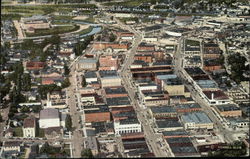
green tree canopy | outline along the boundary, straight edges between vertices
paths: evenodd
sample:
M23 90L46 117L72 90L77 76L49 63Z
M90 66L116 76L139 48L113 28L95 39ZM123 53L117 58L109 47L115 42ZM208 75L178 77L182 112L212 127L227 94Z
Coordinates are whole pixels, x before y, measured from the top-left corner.
M94 157L91 150L89 149L85 149L81 152L81 156L84 158L94 158Z

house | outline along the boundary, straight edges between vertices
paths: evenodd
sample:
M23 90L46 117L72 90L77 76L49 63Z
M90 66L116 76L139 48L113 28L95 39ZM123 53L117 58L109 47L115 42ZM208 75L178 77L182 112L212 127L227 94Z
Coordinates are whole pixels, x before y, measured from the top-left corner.
M191 113L186 113L181 116L182 121L184 124L184 128L187 129L213 129L213 123L209 117L203 112L189 112Z
M59 127L60 127L60 123L59 112L57 109L49 108L45 109L44 109L40 111L40 115L39 126L41 128Z
M21 151L21 142L17 141L5 141L3 144L3 151L6 152L13 152L20 153Z
M24 118L23 129L23 137L26 138L35 138L36 136L36 119L34 117L30 117L25 119Z
M39 70L43 69L45 66L45 62L41 62L31 61L26 63L26 68L28 71Z

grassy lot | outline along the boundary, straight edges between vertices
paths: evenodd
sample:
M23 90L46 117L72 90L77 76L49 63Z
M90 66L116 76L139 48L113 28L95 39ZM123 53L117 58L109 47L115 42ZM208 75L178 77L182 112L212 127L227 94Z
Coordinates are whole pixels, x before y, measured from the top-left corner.
M157 2L157 1L159 2L162 0L128 0L124 2L112 2L104 3L105 6L110 6L114 5L118 6L117 5L129 7L136 7L143 3L149 3L154 1Z
M79 34L80 35L88 33L92 31L93 27L91 26L86 29L84 29L74 34Z
M62 5L58 4L60 5L44 5L26 6L1 6L2 12L18 12L23 13L32 12L44 14L48 14L53 12L70 11L74 10L76 8L90 8L92 9L97 7L93 4L85 4L71 5L73 4L66 5Z
M13 136L18 137L23 137L23 132L22 127L17 127L13 129L14 131L14 132Z
M186 45L199 46L200 46L200 42L199 41L187 40L186 41Z
M76 16L62 16L64 15L55 16L54 14L53 19L54 20L71 20Z
M1 20L8 20L6 19L13 20L20 20L21 16L22 15L16 14L1 14Z
M119 18L120 21L124 23L127 21L134 21L138 22L139 19L136 17L130 17L128 18Z
M41 36L48 35L57 34L61 34L75 31L79 29L80 27L77 25L73 25L71 26L62 26L56 27L49 29L43 29L35 30L35 33L26 33L26 36L30 37L35 36Z
M37 133L37 137L41 138L45 137L44 129L37 128L38 132Z

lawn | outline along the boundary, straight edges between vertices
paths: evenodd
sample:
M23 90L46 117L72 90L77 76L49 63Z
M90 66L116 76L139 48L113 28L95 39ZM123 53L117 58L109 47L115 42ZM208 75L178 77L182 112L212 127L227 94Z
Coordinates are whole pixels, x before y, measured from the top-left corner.
M37 128L38 132L37 133L37 137L42 138L46 137L45 136L44 130L39 128Z
M136 7L143 3L149 3L155 1L153 0L128 0L124 2L111 2L105 3L102 5L109 6L114 6L112 5L119 6L132 7ZM161 1L159 0L154 0L157 1Z
M35 33L26 33L26 36L30 37L35 36L42 36L56 34L61 34L75 31L79 29L81 27L77 25L73 25L71 26L60 26L49 29L39 29L35 30Z
M15 127L17 128L13 128L14 132L13 136L18 137L23 137L23 132L22 127Z
M199 46L200 46L200 42L198 41L190 40L186 40L186 45Z

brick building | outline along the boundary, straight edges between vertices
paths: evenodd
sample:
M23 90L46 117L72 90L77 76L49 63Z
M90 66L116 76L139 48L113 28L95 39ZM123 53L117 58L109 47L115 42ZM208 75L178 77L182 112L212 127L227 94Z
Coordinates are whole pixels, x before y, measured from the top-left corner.
M110 56L103 55L99 57L99 70L117 70L119 65L118 63L119 61L118 62L118 57L112 56L108 55Z

